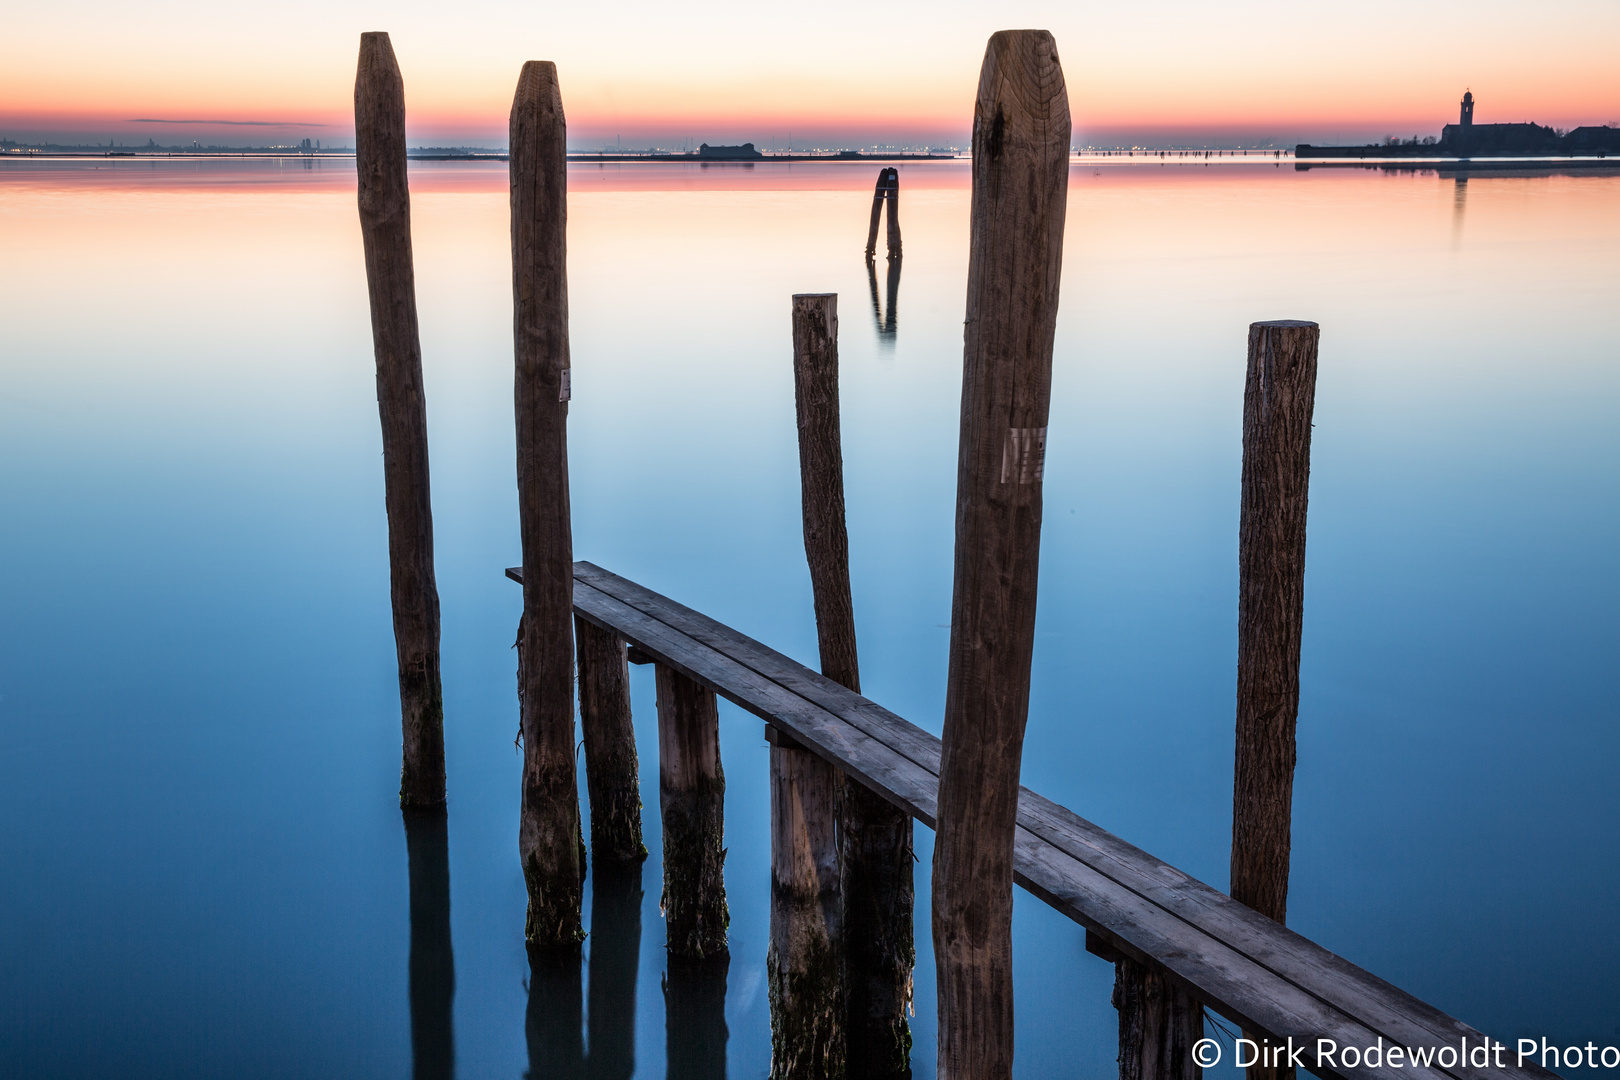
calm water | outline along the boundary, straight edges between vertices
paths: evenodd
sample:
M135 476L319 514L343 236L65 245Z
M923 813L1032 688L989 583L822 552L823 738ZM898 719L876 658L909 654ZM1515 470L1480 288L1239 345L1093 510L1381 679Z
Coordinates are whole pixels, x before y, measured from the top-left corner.
M758 721L722 705L733 958L723 981L665 968L655 812L642 881L595 883L588 970L530 973L522 945L513 641L520 596L500 570L517 562L505 166L423 165L413 171L416 255L431 430L452 810L447 835L405 831L396 804L399 738L373 367L352 168L251 163L4 163L0 175L0 1074L21 1077L406 1077L412 1070L412 881L417 882L418 1046L464 1078L593 1075L764 1077L770 1050L763 970L768 918L767 754ZM1041 605L1025 782L1215 885L1225 887L1230 816L1241 394L1247 322L1284 316L1321 322L1291 925L1495 1036L1620 1043L1620 784L1620 176L1442 177L1264 166L1086 166L1073 171L1054 382ZM901 168L906 257L894 308L877 316L861 254L875 166L574 167L570 179L575 551L814 663L814 629L801 547L789 335L791 292L840 293L845 448L855 593L866 693L936 732L943 707L969 190L961 163ZM1084 952L1080 929L1021 893L1015 918L1020 1076L1108 1078L1115 1068L1110 968ZM917 1076L933 1076L934 997L926 915L931 833L918 829ZM651 674L634 669L647 806L657 806Z

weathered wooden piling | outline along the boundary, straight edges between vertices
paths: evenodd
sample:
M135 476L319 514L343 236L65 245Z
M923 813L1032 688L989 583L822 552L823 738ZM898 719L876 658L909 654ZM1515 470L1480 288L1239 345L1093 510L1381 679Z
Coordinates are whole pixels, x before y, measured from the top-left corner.
M414 283L402 77L387 33L362 33L355 90L356 149L359 212L370 301L382 437L391 580L391 595L399 678L403 743L400 806L413 810L442 810L446 800L440 653L440 613L435 581L426 410Z
M1244 406L1239 555L1238 663L1231 897L1279 923L1285 923L1291 842L1291 798L1295 761L1303 607L1310 448L1319 330L1316 323L1285 320L1250 324ZM1249 1068L1251 1080L1288 1076L1293 1071L1259 1066Z
M523 762L519 845L529 902L525 936L532 947L551 948L579 942L584 858L576 785L573 694L573 573L566 435L570 366L566 266L566 126L554 63L531 60L523 65L510 117L510 189L514 295L515 387L519 521L522 548L524 613L519 641L520 703Z
M1112 1001L1119 1018L1119 1080L1200 1080L1203 1072L1193 1055L1193 1048L1204 1035L1202 1006L1169 978L1162 969L1121 957L1116 964L1116 978Z
M901 236L898 218L898 206L899 184L898 169L891 166L888 170L888 188L886 197L887 209L886 219L887 229L886 239L888 260L899 260L902 254Z
M888 259L898 259L901 255L901 235L897 217L898 195L898 170L890 167L881 170L875 188L865 255L869 261L874 260L880 220L886 203L888 207L886 245Z
M973 184L951 630L933 878L933 923L939 1007L938 1076L943 1080L1008 1080L1013 1060L1013 992L1011 962L1013 851L1023 736L1027 717L1035 620L1044 461L1068 174L1070 122L1065 85L1054 41L1046 30L998 31L989 41L979 84L973 132Z
M671 955L698 960L728 954L727 933L729 918L724 881L723 811L725 780L720 757L717 702L714 693L662 663L655 668L660 760L660 796L663 840L663 888L661 906L666 918L667 949Z
M639 861L647 855L642 836L639 767L632 721L626 643L619 636L576 616L574 626L577 655L579 708L584 745L590 806L591 850L598 866L604 861L616 862Z
M912 827L909 815L804 751L779 748L772 755L792 756L832 775L839 806L837 878L842 895L839 950L843 958L843 1028L849 1077L896 1077L908 1074L911 1038L907 1016L915 957L913 935ZM807 294L793 297L793 345L805 547L812 583L822 674L859 693L860 684L848 556L840 425L836 294Z

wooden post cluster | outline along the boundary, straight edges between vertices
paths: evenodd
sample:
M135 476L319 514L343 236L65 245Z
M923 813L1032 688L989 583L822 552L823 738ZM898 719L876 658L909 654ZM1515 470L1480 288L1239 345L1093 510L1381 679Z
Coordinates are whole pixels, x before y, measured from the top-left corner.
M1043 473L1068 176L1070 120L1064 80L1053 38L1046 30L1000 31L989 40L981 74L973 130L973 184L951 630L933 881L933 923L939 1007L938 1076L943 1080L1009 1080L1013 1057L1011 938L1014 836L1034 637Z
M868 261L874 260L880 219L886 203L888 208L886 243L888 259L895 260L900 258L902 253L900 228L898 221L898 169L891 167L881 169L875 188L865 255Z
M1291 841L1291 797L1296 755L1295 729L1298 711L1310 449L1319 331L1315 322L1277 321L1250 325L1243 423L1243 454L1239 550L1239 628L1231 896L1278 923L1285 923ZM1276 1068L1252 1067L1250 1080L1268 1080L1281 1074Z
M371 312L382 437L391 580L391 596L398 667L403 743L400 804L408 810L443 810L446 801L440 654L440 612L435 580L426 411L414 283L402 77L387 33L362 33L355 93L358 202Z
M522 67L510 117L510 191L513 270L518 505L523 568L523 617L519 638L520 713L523 754L519 848L528 895L526 939L535 948L574 946L583 938L580 922L584 859L576 786L573 687L573 570L566 437L570 364L566 268L566 128L555 64L531 60Z

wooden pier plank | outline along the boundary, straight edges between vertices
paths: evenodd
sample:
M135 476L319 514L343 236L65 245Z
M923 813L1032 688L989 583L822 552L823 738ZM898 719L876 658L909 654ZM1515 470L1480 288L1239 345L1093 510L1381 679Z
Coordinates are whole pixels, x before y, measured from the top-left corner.
M1130 956L1162 967L1212 1008L1245 1027L1298 1042L1331 1037L1342 1047L1371 1045L1382 1036L1386 1046L1478 1045L1486 1037L1464 1024L1026 788L1021 789L1015 846L1017 883ZM630 644L778 728L932 828L935 820L940 744L937 738L835 682L729 627L590 563L575 566L575 610L581 617L622 635ZM1547 1078L1554 1075L1538 1067L1322 1070L1319 1075L1353 1077Z

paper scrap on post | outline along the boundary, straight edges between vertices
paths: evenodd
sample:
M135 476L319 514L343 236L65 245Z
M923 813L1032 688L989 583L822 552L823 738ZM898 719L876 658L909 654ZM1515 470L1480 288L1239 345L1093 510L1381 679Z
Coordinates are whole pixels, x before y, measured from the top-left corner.
M1047 432L1047 428L1008 428L1001 469L1000 482L1021 484L1040 483L1043 479Z
M567 402L571 400L571 368L563 368L561 372L559 394L558 402Z

